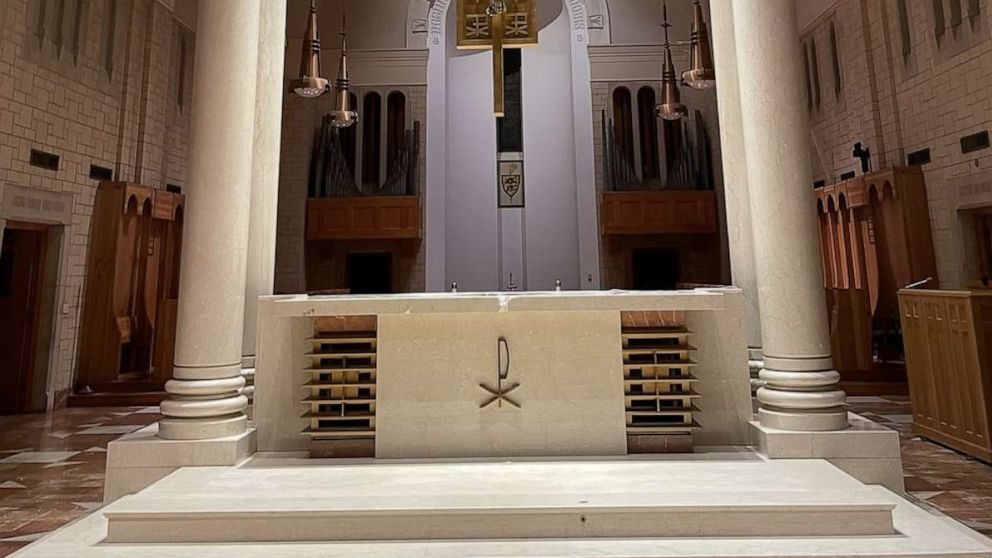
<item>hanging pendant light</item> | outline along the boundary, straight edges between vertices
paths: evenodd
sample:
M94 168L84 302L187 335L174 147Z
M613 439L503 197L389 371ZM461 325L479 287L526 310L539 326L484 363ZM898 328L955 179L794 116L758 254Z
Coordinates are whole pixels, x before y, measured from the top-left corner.
M327 79L320 77L321 70L320 55L321 48L318 34L316 0L310 0L309 11L307 25L302 47L300 69L300 77L291 83L291 91L303 98L315 98L331 90Z
M335 96L333 109L331 113L331 124L338 128L348 128L359 121L359 115L356 109L352 105L352 99L349 89L349 82L347 62L346 32L346 19L343 15L341 35L341 51L337 77L335 85Z
M663 24L665 35L665 41L664 45L665 53L663 64L661 91L661 101L656 108L657 115L666 120L679 120L688 114L688 109L681 101L679 87L676 77L676 73L672 57L668 30L670 26L667 13L667 2L663 2Z
M700 0L695 0L693 6L693 20L690 41L690 68L682 74L683 81L689 86L698 89L710 89L716 86L716 79L707 26L703 18L703 12Z

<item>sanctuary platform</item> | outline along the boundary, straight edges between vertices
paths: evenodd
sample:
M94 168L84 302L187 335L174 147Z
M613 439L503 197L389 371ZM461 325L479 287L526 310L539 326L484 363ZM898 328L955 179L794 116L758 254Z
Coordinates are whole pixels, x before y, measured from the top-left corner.
M156 424L110 443L104 508L20 551L19 558L70 556L85 558L198 556L203 557L617 557L933 557L992 558L991 542L946 518L935 516L904 500L898 434L851 414L844 430L821 432L776 430L753 420L741 291L730 287L668 292L568 292L411 294L384 296L277 296L260 299L253 425L246 430L208 439L163 439ZM223 414L209 428L235 423Z
M124 498L19 552L17 557L73 556L77 558L152 557L407 557L524 556L533 557L727 557L800 556L843 557L948 556L975 558L992 556L989 541L948 519L927 513L880 486L866 486L823 460L770 461L745 448L702 449L694 455L650 457L487 460L325 460L260 454L238 467L184 468L138 494Z

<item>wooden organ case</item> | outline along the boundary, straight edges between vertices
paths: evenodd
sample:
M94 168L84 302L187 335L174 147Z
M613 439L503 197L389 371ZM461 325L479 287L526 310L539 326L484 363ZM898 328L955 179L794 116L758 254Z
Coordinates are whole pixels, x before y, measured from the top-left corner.
M88 397L96 404L116 403L151 404L164 397L164 384L172 375L177 309L184 195L123 182L102 182L98 188L94 207L89 257L89 273L86 286L81 327L79 367L72 404L84 404Z
M897 292L906 285L928 279L936 282L936 268L924 176L920 167L898 167L857 177L850 180L815 190L834 363L841 376L842 386L852 395L906 392L906 381Z

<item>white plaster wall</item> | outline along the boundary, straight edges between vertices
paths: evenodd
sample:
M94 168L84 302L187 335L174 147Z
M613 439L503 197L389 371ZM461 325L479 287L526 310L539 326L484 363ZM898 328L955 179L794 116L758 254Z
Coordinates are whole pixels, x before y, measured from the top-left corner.
M446 90L445 112L447 124L443 162L445 166L444 223L429 222L428 226L443 226L445 242L445 285L456 280L461 290L498 290L499 258L496 190L496 138L495 119L492 114L492 60L490 51L460 51L456 50L455 9L450 9L447 14L445 86ZM433 179L429 168L429 181Z
M540 47L523 50L522 62L524 147L526 195L525 228L527 287L534 290L552 289L556 279L561 279L565 289L579 289L579 229L576 194L575 133L573 106L571 32L568 12L561 12L553 22L539 33Z
M456 50L454 36L455 11L440 1L430 15L428 82L445 84L444 90L429 88L427 224L427 266L428 290L445 290L454 280L462 290L490 290L507 286L509 267L522 270L513 274L518 288L549 289L561 278L565 288L598 288L598 256L595 188L592 178L592 123L588 113L589 91L588 37L583 3L579 0L558 4L542 3L540 45L523 51L523 86L526 210L514 210L514 220L502 224L513 231L500 228L500 211L496 206L496 152L495 119L492 115L491 53ZM507 259L500 241L511 238L522 245ZM439 14L448 9L441 28Z

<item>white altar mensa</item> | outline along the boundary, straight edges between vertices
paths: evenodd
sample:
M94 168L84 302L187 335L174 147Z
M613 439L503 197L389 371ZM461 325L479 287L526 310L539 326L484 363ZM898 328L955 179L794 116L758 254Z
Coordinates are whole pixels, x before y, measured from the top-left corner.
M743 295L735 288L717 288L658 293L610 292L563 292L416 294L377 296L294 296L265 298L261 301L254 420L259 432L259 451L312 451L323 456L365 456L383 458L600 455L691 450L692 445L746 445L751 408L746 347L742 331Z

